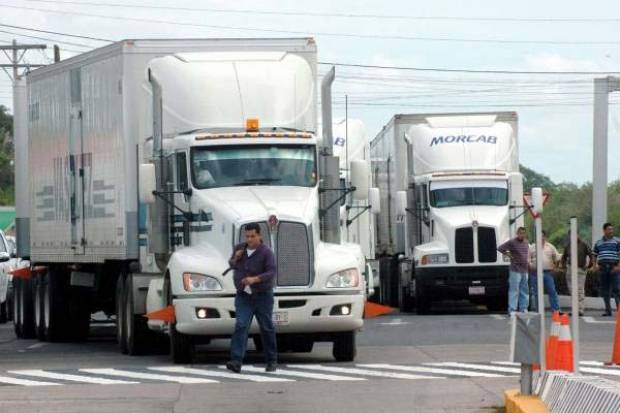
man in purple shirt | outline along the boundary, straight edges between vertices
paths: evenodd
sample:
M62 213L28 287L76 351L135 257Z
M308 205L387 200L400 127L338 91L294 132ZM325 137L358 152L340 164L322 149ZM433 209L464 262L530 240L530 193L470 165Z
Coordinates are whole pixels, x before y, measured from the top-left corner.
M264 351L267 372L275 372L277 368L277 353L276 334L272 319L274 301L273 288L276 269L274 254L262 241L259 224L251 223L245 226L245 236L246 242L235 246L232 257L229 261L230 266L234 269L234 282L236 289L235 305L236 313L236 323L231 342L231 360L225 365L229 370L240 373L246 350L249 331L254 315L259 325Z
M528 276L529 246L526 237L526 229L520 226L517 231L517 236L500 245L497 249L501 253L509 257L511 261L509 276L509 283L508 300L509 314L516 311L525 312L529 304Z

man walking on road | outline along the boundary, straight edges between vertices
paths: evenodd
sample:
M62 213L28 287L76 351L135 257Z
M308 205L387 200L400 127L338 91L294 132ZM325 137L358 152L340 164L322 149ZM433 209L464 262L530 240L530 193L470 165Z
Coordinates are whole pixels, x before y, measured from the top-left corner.
M226 365L227 369L239 374L245 356L249 330L254 316L256 316L260 329L266 363L266 372L275 372L277 368L277 351L276 336L272 316L274 303L273 286L276 269L273 252L262 242L260 227L256 222L245 225L245 236L246 242L235 246L234 251L229 263L234 270L234 283L237 291L235 299L236 323L231 342L231 359Z
M587 270L592 266L592 251L589 245L580 238L577 233L577 259L578 283L577 290L579 306L579 316L584 316L585 312L585 286ZM564 247L561 263L562 268L565 268L566 280L569 291L572 293L571 255L571 234L569 230L568 236L568 240Z
M597 241L593 249L593 254L595 257L595 268L598 272L600 276L600 288L606 311L601 316L611 316L612 312L610 301L610 295L613 290L614 300L615 298L616 308L620 305L620 281L618 273L618 265L620 261L620 240L614 236L614 227L609 223L603 224L603 238Z
M501 245L496 249L501 253L509 257L511 261L509 276L509 283L508 300L509 314L518 311L523 312L527 311L529 299L528 272L529 246L526 237L526 229L520 226L517 231L517 236Z
M544 293L549 294L549 300L552 311L560 311L559 300L555 285L555 281L553 277L553 273L556 269L560 259L560 256L557 250L547 239L546 231L542 230L543 251L542 255L543 271L543 277ZM537 305L538 301L537 296L538 292L537 275L536 244L530 245L530 262L531 268L530 279L530 283L533 292L532 297L534 311L538 311Z

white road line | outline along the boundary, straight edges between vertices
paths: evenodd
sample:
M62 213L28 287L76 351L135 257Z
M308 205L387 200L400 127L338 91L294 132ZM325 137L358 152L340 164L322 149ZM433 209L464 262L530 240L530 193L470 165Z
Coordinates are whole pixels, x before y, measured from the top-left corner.
M592 324L616 324L616 321L608 320L597 320L593 317L589 316L585 316L581 318L584 322Z
M385 369L396 370L417 373L424 373L443 374L456 376L475 377L505 377L505 375L461 370L446 369L420 366L406 366L387 364L358 364L357 366L368 368Z
M597 361L581 361L579 365L586 366L603 367L613 369L620 369L620 365L615 365L613 364L609 365L603 362Z
M121 377L139 379L158 380L163 381L176 382L185 384L200 383L219 383L219 381L204 378L181 376L177 376L162 374L137 372L110 368L101 368L99 369L80 369L79 371L92 374L99 374L103 375Z
M47 345L49 343L45 342L39 342L27 347L27 349L36 349Z
M0 383L10 384L14 385L33 386L40 386L57 385L61 385L58 383L47 382L41 381L36 381L24 379L15 378L6 376L0 376Z
M602 375L616 376L620 376L620 370L614 369L592 368L594 367L580 367L580 372L582 373L586 373Z
M477 370L498 372L509 373L520 373L520 368L514 368L504 367L492 365L485 365L465 363L455 362L442 362L440 363L431 363L428 365L436 366L451 367L465 369L470 369Z
M337 373L352 374L388 378L413 380L418 379L443 379L443 377L416 375L391 372L381 372L372 370L355 368L335 367L312 364L287 364L288 368L305 369L333 372Z
M494 361L490 363L496 365L510 366L519 367L522 365L520 363L505 361Z
M389 322L380 323L376 323L379 325L390 326L394 326L412 324L409 322L403 322L401 318L396 318Z
M271 375L278 375L296 377L315 379L321 380L336 381L363 381L367 380L363 378L335 375L307 372L290 370L286 369L278 368L277 372L269 373ZM244 366L243 369L244 371L257 372L264 372L265 369L251 366Z
M94 384L137 384L138 382L131 381L115 380L100 378L78 375L53 372L33 369L34 370L22 370L8 371L12 374L46 378L62 380L76 382L80 382Z
M507 320L507 316L502 315L498 314L491 314L490 317L499 320Z
M230 378L240 380L247 380L257 382L287 382L292 380L274 377L263 376L240 373L230 373L223 371L209 370L176 366L171 366L169 367L148 367L149 370L189 374L210 377L217 377Z

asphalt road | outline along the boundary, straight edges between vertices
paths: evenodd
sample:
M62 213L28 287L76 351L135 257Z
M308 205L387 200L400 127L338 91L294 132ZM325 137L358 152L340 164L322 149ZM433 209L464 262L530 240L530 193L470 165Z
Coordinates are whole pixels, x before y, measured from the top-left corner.
M228 341L220 340L199 349L199 354L193 365L175 367L166 355L128 356L117 353L112 326L94 326L88 343L40 343L34 340L16 340L10 324L0 326L0 411L24 412L301 412L495 412L502 403L502 390L518 387L518 367L508 364L509 320L503 314L490 314L481 309L458 302L437 308L435 315L423 316L396 314L368 320L358 338L358 357L354 363L335 363L331 356L331 345L319 343L311 354L289 353L281 355L279 374L264 374L261 354L250 352L243 375L230 374L222 368L227 358ZM615 327L613 319L597 317L599 311L592 311L581 323L583 369L586 374L603 373L607 378L620 379L620 368L608 368L597 364L610 358Z

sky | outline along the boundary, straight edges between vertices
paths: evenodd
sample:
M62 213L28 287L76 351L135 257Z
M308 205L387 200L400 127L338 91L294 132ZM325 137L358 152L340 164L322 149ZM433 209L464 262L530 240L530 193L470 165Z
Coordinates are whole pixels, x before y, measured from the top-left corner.
M374 68L337 67L333 94L335 117L344 117L346 94L349 117L360 119L366 124L369 136L374 137L394 114L488 111L516 111L519 116L520 159L523 164L560 182L585 183L592 178L592 103L593 79L611 73L620 76L620 2L610 0L585 2L577 0L464 1L450 0L420 1L416 0L352 1L315 0L311 2L260 0L214 1L111 0L0 0L0 45L15 38L21 43L61 43L63 59L108 42L43 33L5 25L106 39L176 37L316 37L320 61L394 67L533 72L602 72L598 74L511 74L405 70ZM619 93L610 95L609 146L609 180L620 179L620 97ZM0 71L0 104L11 107L10 79ZM24 57L28 63L48 63L52 54L48 52L29 51ZM319 65L321 75L329 69L329 65ZM0 54L0 64L8 60Z

